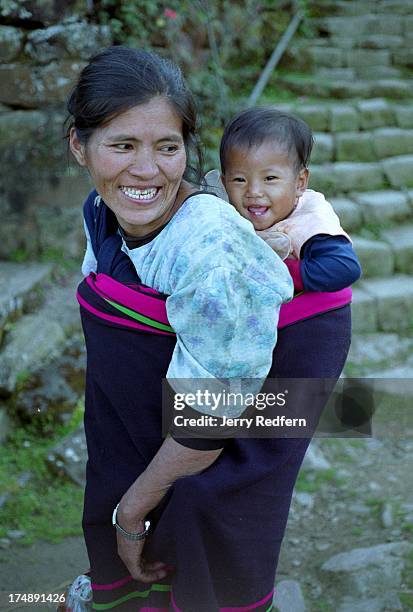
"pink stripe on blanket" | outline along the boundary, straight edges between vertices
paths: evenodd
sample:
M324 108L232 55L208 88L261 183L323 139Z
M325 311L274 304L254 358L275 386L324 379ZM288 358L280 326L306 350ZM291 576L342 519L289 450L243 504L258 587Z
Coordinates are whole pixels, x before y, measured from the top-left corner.
M279 329L308 318L320 314L336 309L351 303L352 297L352 289L349 287L336 292L306 292L295 297L292 301L282 305L280 311L278 326Z
M92 273L86 278L87 284L104 297L115 300L118 303L141 313L162 323L169 325L166 313L165 300L155 297L159 293L151 289L151 292L155 295L153 297L142 292L138 292L106 275L102 273L96 274ZM145 286L142 291L148 291Z
M100 311L96 309L87 302L80 296L78 291L76 295L78 301L80 305L93 314L104 320L120 325L131 328L158 334L166 335L170 336L174 334L167 332L127 320L123 318L105 314Z

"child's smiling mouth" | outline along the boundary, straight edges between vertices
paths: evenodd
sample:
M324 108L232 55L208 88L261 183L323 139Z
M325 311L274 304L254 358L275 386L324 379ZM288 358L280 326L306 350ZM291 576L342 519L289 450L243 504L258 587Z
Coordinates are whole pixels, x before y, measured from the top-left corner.
M270 207L266 206L252 205L247 207L248 212L253 216L262 216L266 214Z

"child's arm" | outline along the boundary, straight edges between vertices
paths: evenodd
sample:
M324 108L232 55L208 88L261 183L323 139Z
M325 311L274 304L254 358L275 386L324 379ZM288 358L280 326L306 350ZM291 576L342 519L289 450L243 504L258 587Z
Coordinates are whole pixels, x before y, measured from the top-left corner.
M319 291L330 292L337 291L349 286L358 280L361 275L361 267L356 254L349 240L343 236L334 236L319 234L306 241L301 250L300 270L304 291Z

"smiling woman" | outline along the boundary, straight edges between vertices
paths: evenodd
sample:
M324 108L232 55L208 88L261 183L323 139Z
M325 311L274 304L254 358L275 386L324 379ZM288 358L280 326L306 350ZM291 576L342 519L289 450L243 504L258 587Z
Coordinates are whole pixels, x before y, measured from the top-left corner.
M178 197L183 175L186 168L186 152L182 132L182 121L166 98L158 97L142 105L129 109L102 126L96 129L85 145L80 141L74 127L70 133L70 147L79 164L87 167L98 192L113 212L127 235L134 236L143 236L167 222L182 201L182 197Z
M88 452L83 528L91 567L93 609L212 612L227 610L271 610L276 566L294 483L308 440L275 439L203 439L196 428L194 437L162 436L162 378L174 382L184 379L264 379L271 371L280 305L292 297L292 281L284 264L255 233L252 225L226 202L190 184L189 154L196 152L196 115L192 99L178 68L173 63L141 50L114 47L95 56L82 72L68 104L71 120L68 130L71 151L78 162L88 170L96 187L83 206L88 249L77 294L87 349L85 424Z

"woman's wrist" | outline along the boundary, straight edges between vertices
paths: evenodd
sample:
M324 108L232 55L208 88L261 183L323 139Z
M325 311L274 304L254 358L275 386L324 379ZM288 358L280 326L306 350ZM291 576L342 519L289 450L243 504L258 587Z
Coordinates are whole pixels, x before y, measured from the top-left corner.
M136 541L144 539L147 535L149 530L150 524L149 520L145 521L143 529L139 529L139 531L131 531L125 528L119 523L117 514L119 509L120 503L115 507L113 512L112 519L112 523L115 528L122 534L122 536L130 540Z
M146 514L139 510L137 506L130 503L124 496L121 500L118 507L117 516L117 521L120 526L127 531L136 532L141 532L144 528L144 523Z
M132 531L141 529L147 515L161 500L165 494L168 487L161 491L150 488L151 482L146 469L131 486L122 498L119 505L118 511L119 523L126 529L130 528ZM123 522L128 526L124 527Z

